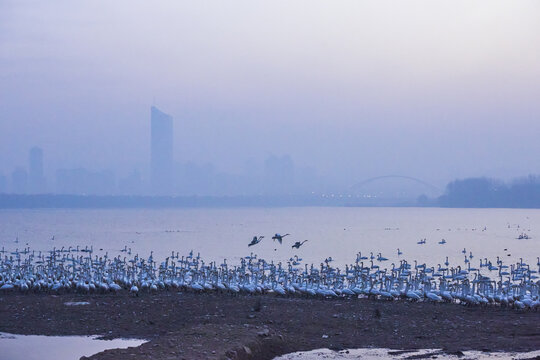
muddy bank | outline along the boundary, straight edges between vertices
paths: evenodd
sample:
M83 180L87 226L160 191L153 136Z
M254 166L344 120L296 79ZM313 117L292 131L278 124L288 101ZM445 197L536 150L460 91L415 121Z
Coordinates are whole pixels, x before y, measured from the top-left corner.
M269 359L285 353L322 348L336 349L370 347L382 347L394 349L425 348L441 348L451 352L466 350L512 351L531 351L540 349L540 312L522 312L501 308L466 307L450 304L438 304L374 301L366 299L343 299L333 300L248 296L238 296L168 292L155 294L141 294L138 298L125 294L84 295L68 294L59 296L6 294L0 296L0 332L51 335L87 335L102 334L108 338L125 337L144 338L150 341L137 348L110 350L94 355L92 359L230 359ZM85 305L67 306L65 302L89 302Z

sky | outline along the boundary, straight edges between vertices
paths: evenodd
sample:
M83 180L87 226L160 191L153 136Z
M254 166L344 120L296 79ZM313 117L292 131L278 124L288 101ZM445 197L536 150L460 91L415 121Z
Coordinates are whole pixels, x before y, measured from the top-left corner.
M489 176L507 179L540 171L540 1L393 1L329 0L269 1L238 0L222 1L86 1L56 0L46 1L0 0L0 173L7 175L17 166L26 166L30 147L37 145L44 149L46 174L51 177L58 168L112 169L121 176L136 168L146 175L150 157L150 106L155 105L174 117L175 161L213 164L220 172L241 173L249 162L262 162L271 155L290 155L296 165L316 169L317 174L339 189L371 177L393 174L415 177L441 187L455 178Z

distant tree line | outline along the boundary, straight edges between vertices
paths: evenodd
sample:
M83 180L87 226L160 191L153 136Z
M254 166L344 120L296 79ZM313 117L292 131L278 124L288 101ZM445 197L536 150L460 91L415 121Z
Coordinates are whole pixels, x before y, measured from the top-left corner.
M439 197L437 202L439 206L446 207L508 208L540 208L540 177L531 175L527 177L516 179L507 184L499 180L484 177L478 178L469 178L450 182L447 186L445 194Z

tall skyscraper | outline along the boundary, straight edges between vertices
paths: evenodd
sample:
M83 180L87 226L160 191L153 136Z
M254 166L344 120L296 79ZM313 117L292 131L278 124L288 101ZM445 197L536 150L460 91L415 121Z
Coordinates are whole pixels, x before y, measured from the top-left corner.
M46 186L43 168L43 152L41 148L37 147L33 147L30 151L29 158L29 193L44 193Z
M173 188L173 118L169 115L152 106L151 109L151 183L153 193L157 195L168 195L172 194Z

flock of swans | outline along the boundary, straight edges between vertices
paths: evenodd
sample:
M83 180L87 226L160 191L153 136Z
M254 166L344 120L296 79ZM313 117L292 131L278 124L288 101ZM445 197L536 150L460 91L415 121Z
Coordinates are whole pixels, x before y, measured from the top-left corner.
M481 260L478 268L471 266L472 252L469 258L465 255L466 265L450 266L448 259L435 267L403 260L384 269L381 264L387 260L382 254L366 256L358 253L354 262L341 268L331 266L332 258L327 258L319 266L304 264L297 255L286 262L267 261L252 254L241 259L237 264L206 262L192 251L184 256L174 252L162 262L155 261L152 251L147 259L138 255L131 256L131 249L123 248L117 256L97 255L91 247L76 247L49 250L45 252L28 249L7 252L3 247L0 253L0 293L19 291L23 293L34 292L57 293L65 292L98 293L128 291L137 296L141 292L152 292L175 289L184 291L259 294L273 294L283 296L306 296L327 298L346 297L366 297L389 301L401 299L412 301L435 302L446 302L470 305L487 305L512 307L518 309L539 309L540 282L538 276L540 269L540 258L536 264L528 264L522 261L507 265L499 257L495 261ZM255 244L262 239L254 237ZM274 240L282 241L283 235Z

